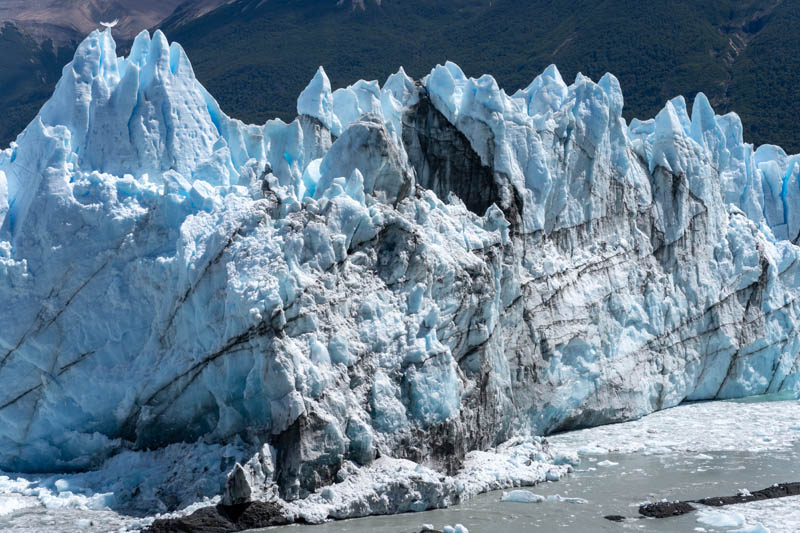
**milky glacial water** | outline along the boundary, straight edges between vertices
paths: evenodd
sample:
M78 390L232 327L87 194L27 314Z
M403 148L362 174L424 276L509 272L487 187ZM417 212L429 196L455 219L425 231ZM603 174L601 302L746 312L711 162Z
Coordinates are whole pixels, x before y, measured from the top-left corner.
M258 530L273 533L318 533L351 532L411 533L419 531L423 524L431 524L440 529L446 524L460 523L468 527L471 533L520 533L534 531L577 532L649 531L658 532L691 532L701 526L707 531L719 531L697 522L695 513L668 519L638 519L638 504L645 500L674 499L695 499L704 497L735 494L738 489L758 490L780 482L800 481L800 444L790 449L774 453L723 452L692 455L651 455L633 454L584 457L576 472L558 482L540 484L526 489L538 494L577 497L589 500L586 504L554 503L523 504L499 501L503 492L487 493L465 503L448 509L392 516L375 517L328 523L316 526L291 526ZM604 515L622 515L631 518L622 523L605 520ZM598 466L598 462L607 461L619 464L611 466Z

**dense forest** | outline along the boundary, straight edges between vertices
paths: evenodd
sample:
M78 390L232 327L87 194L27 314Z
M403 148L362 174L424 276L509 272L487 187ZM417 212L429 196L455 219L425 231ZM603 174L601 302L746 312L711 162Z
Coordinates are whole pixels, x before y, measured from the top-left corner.
M426 75L434 65L449 59L459 64L470 75L492 74L509 93L526 85L549 64L556 63L567 82L580 72L597 80L608 71L618 76L625 94L625 117L652 118L670 97L682 94L691 100L699 90L707 94L719 113L735 110L742 117L748 142L780 144L789 152L800 152L800 123L786 118L800 116L800 99L795 96L800 76L800 35L796 30L800 17L800 0L695 1L579 0L569 3L553 0L522 2L511 0L452 0L444 3L421 0L368 0L364 9L327 0L238 0L188 23L181 17L169 18L160 26L186 49L198 76L228 113L247 122L260 123L277 116L288 120L294 116L296 98L320 64L324 66L335 88L362 78L383 80L402 65L414 78ZM7 113L0 129L0 143L7 144L33 115L54 82L66 49L55 52L46 43L34 52L19 51L14 59L0 53L0 61L41 65L36 72L3 69L0 85ZM2 50L25 38L7 28L0 39ZM18 80L7 91L6 77Z

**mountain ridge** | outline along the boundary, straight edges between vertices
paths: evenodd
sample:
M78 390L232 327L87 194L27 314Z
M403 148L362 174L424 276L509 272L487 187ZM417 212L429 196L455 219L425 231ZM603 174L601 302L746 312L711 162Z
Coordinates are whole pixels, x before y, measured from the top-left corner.
M132 3L124 0L69 0L65 1L51 0L6 0L0 8L0 23L11 22L39 42L50 40L57 44L67 44L73 41L80 41L93 30L99 28L101 22L118 21L115 31L121 40L132 39L141 31L157 25L166 19L178 9L184 14L180 20L186 21L191 17L201 16L229 0L138 0Z
M579 71L598 79L605 71L616 72L627 93L625 119L653 117L674 94L683 94L689 101L701 90L721 112L736 110L743 118L746 140L757 145L772 143L800 152L800 131L783 117L798 105L791 89L800 83L800 60L789 52L800 46L800 38L790 29L800 21L798 0L749 0L745 3L728 1L711 5L683 1L642 3L584 2L569 9L556 2L515 3L504 0L490 3L479 0L460 0L439 6L413 0L345 5L326 0L304 2L239 0L191 21L183 8L159 24L171 38L179 40L193 59L199 78L213 91L226 111L248 122L262 123L277 116L290 121L295 103L286 95L298 93L319 64L325 64L335 86L343 86L361 79L383 79L403 64L414 77L422 76L429 65L453 59L474 76L491 71L510 91L521 87L552 62L558 64L566 77L572 79ZM32 73L20 73L27 87L25 102L0 94L0 103L10 110L11 117L0 125L0 144L8 144L35 113L34 100L41 105L52 86L41 81ZM46 79L58 78L61 68L50 68ZM38 53L24 50L36 65ZM329 43L328 52L319 43Z

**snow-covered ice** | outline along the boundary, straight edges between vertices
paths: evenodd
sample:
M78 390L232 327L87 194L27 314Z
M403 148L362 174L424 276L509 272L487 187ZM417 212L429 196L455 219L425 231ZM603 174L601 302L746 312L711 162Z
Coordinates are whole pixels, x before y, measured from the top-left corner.
M712 509L702 509L697 512L697 522L709 526L717 528L742 528L745 524L745 519L743 515L735 511L726 509L722 510Z
M739 504L726 507L724 509L744 518L744 525L738 530L742 532L759 533L791 533L800 531L800 497L794 496L744 504ZM732 533L729 529L727 533Z
M697 522L707 527L723 530L727 533L793 533L800 530L800 497L796 496L780 498L727 506L721 508L703 507L697 511L696 518Z
M37 503L35 499L22 496L15 494L6 494L0 493L0 516L9 514L15 511L29 507L35 506Z
M710 458L707 452L742 451L760 452L787 449L800 440L800 434L790 429L796 422L800 413L800 404L793 400L781 401L737 403L725 402L708 402L688 404L661 411L631 422L596 427L549 436L548 440L556 450L581 454L602 456L611 453L632 453L661 454L670 453L693 454L698 458Z

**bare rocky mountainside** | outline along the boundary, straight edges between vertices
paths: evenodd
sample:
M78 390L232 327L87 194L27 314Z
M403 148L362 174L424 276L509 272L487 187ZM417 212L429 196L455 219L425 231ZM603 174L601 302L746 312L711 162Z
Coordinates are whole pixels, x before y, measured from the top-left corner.
M0 22L12 22L39 42L47 40L58 42L80 41L89 33L98 27L100 22L118 20L115 33L124 39L131 39L142 30L156 26L179 8L181 13L199 16L226 2L225 0L46 0L4 0L0 5Z

